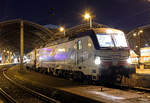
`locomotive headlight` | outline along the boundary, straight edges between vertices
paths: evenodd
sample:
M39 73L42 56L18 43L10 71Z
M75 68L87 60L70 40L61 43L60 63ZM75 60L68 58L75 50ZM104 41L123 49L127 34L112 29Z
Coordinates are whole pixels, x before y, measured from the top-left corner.
M133 64L132 63L130 56L127 60L128 65L129 64Z
M95 59L95 61L94 61L96 65L97 65L101 64L101 60L99 56L96 56Z

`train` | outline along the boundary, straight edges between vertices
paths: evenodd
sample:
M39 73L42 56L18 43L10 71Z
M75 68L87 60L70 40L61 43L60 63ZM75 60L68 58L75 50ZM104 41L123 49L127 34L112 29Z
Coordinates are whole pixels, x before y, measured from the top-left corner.
M49 43L43 47L35 49L26 55L29 59L28 63L26 63L27 68L34 68L34 70L39 72L46 73L65 78L71 78L74 80L88 81L103 82L107 82L111 83L115 82L119 82L121 81L123 76L128 77L134 73L135 73L135 71L134 67L132 67L128 61L130 53L129 54L130 49L125 35L123 31L117 29L104 27L100 27L102 28L93 28L89 29L76 33L73 35L66 37L63 39L61 38L53 42Z

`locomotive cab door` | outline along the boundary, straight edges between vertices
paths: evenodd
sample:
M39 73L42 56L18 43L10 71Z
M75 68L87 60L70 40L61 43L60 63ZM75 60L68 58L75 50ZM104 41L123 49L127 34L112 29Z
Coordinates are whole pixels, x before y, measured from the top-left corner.
M80 66L83 62L83 58L82 53L83 52L82 48L83 48L82 44L82 40L80 39L81 40L77 40L76 45L77 49L76 50L76 66Z

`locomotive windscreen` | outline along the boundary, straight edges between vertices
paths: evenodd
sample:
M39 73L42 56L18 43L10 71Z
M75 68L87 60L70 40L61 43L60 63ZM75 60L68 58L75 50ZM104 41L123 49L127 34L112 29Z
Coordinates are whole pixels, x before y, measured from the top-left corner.
M99 34L97 34L97 37L100 47L114 47L114 44L112 40L111 35Z
M128 46L126 40L126 39L123 33L115 33L113 34L112 35L113 39L116 47L127 47Z
M96 36L98 40L100 47L128 47L124 33L123 32L115 33L117 32L113 33L97 33Z

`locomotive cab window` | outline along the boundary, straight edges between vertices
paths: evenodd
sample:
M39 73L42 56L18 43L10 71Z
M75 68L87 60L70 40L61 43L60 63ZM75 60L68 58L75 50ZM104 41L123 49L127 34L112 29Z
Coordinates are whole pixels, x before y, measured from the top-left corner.
M101 48L102 47L120 47L118 48L123 47L128 47L125 37L123 32L117 32L119 33L115 32L113 33L103 33L105 34L101 33L96 34L98 41L98 42Z
M82 48L82 44L81 40L78 40L77 43L77 50L83 49Z

